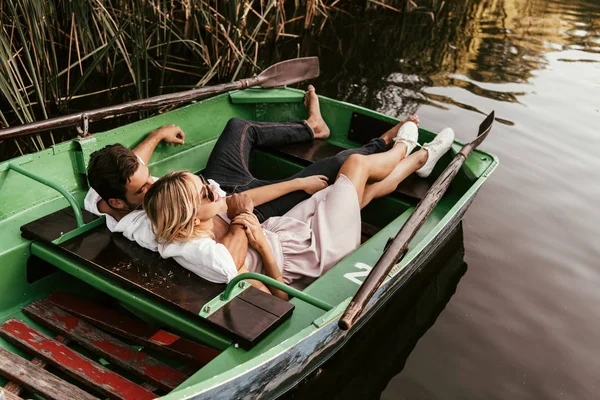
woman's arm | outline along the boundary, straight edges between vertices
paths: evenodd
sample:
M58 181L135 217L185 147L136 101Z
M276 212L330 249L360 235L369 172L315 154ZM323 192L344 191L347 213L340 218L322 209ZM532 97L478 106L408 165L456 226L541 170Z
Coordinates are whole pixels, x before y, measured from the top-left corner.
M248 244L257 250L261 256L266 275L280 282L285 283L269 244L267 241L261 226L257 218L254 214L244 213L236 217L232 222L232 225L237 224L247 227L244 229L248 239ZM288 295L284 292L267 285L270 292L277 297L287 301L289 299Z
M260 254L263 261L263 265L265 269L266 275L280 282L284 283L283 278L279 269L272 251L269 245L265 239L264 245L258 246L257 250ZM277 297L287 301L289 300L289 296L284 292L271 287L268 287L271 293Z
M299 178L260 187L248 190L242 193L248 194L252 200L255 207L266 203L295 191L302 190L311 195L318 191L327 187L327 177L323 175L316 175L303 178Z
M248 245L248 240L245 232L240 225L231 224L227 233L221 238L220 242L227 248L231 255L239 272L244 265L244 264L247 253Z

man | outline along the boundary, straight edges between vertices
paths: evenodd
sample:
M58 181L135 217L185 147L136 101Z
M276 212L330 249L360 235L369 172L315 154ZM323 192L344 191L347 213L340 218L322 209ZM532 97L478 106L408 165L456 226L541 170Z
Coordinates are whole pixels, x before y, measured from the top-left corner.
M310 195L311 191L296 190L279 197L271 193L272 199L253 209L251 197L244 193L257 192L253 190L275 182L255 179L248 169L248 160L252 149L261 146L275 146L316 139L326 139L329 135L329 129L321 116L318 99L312 84L306 92L305 100L308 116L306 121L283 123L265 123L233 119L229 121L210 155L204 175L209 179L214 189L221 196L225 196L225 192L234 193L227 199L230 218L242 212L254 212L262 222L270 216L282 215ZM141 207L145 193L154 181L147 166L153 151L160 142L178 146L184 143L185 133L176 125L168 125L151 132L145 140L132 150L118 144L108 146L92 154L88 170L88 178L91 188L85 199L85 209L97 215L105 215L108 228L114 232L121 232L126 237L151 250L156 251L157 245L148 219ZM322 184L324 188L327 184L325 180L333 181L346 158L352 154L370 154L385 151L392 144L402 122L382 136L357 149L350 149L313 164L285 181L319 175L327 177ZM221 242L233 256L239 269L243 263L246 255L247 243L246 235L239 225L230 225ZM418 123L416 115L406 119Z

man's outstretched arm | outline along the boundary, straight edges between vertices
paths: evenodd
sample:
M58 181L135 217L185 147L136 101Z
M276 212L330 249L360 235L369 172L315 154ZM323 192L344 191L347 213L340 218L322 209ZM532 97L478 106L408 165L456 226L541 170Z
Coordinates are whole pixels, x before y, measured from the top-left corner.
M184 144L185 135L181 128L175 125L167 125L153 131L137 146L132 151L143 160L145 164L148 164L153 152L158 144L162 141L170 144L179 145Z

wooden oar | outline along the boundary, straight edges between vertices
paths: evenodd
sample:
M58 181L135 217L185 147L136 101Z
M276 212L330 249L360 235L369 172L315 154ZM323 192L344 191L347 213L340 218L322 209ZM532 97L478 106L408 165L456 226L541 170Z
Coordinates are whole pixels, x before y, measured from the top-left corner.
M341 329L347 330L353 325L372 296L382 283L389 272L407 253L410 240L414 237L434 208L447 190L450 184L471 152L485 139L491 130L494 119L493 110L479 126L478 136L471 142L463 146L448 166L433 184L398 233L389 244L384 253L377 262L341 317L338 324Z
M98 121L107 117L121 115L129 112L145 110L189 101L222 93L227 91L243 89L255 86L266 88L283 86L319 77L319 62L318 57L307 57L288 60L274 64L257 76L228 83L211 86L180 92L157 96L102 108L49 119L32 123L11 127L0 130L0 140L6 139L68 126L83 125L86 132L88 122Z

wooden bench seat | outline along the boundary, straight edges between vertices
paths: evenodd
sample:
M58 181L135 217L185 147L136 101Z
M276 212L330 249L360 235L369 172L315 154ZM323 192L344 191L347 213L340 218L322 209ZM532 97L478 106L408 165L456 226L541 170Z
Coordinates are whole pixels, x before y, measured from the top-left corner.
M162 259L159 254L143 248L117 233L111 233L103 224L82 234L55 246L57 251L65 253L92 269L100 272L108 278L131 290L134 297L135 291L144 292L168 307L173 307L206 322L212 327L226 334L235 342L246 348L254 345L291 315L294 305L250 287L204 319L198 315L206 304L223 292L225 285L211 283L190 272L171 259ZM21 227L22 236L28 239L40 241L49 244L60 236L76 227L71 209L64 209L34 221ZM93 220L94 216L84 211L84 220Z

